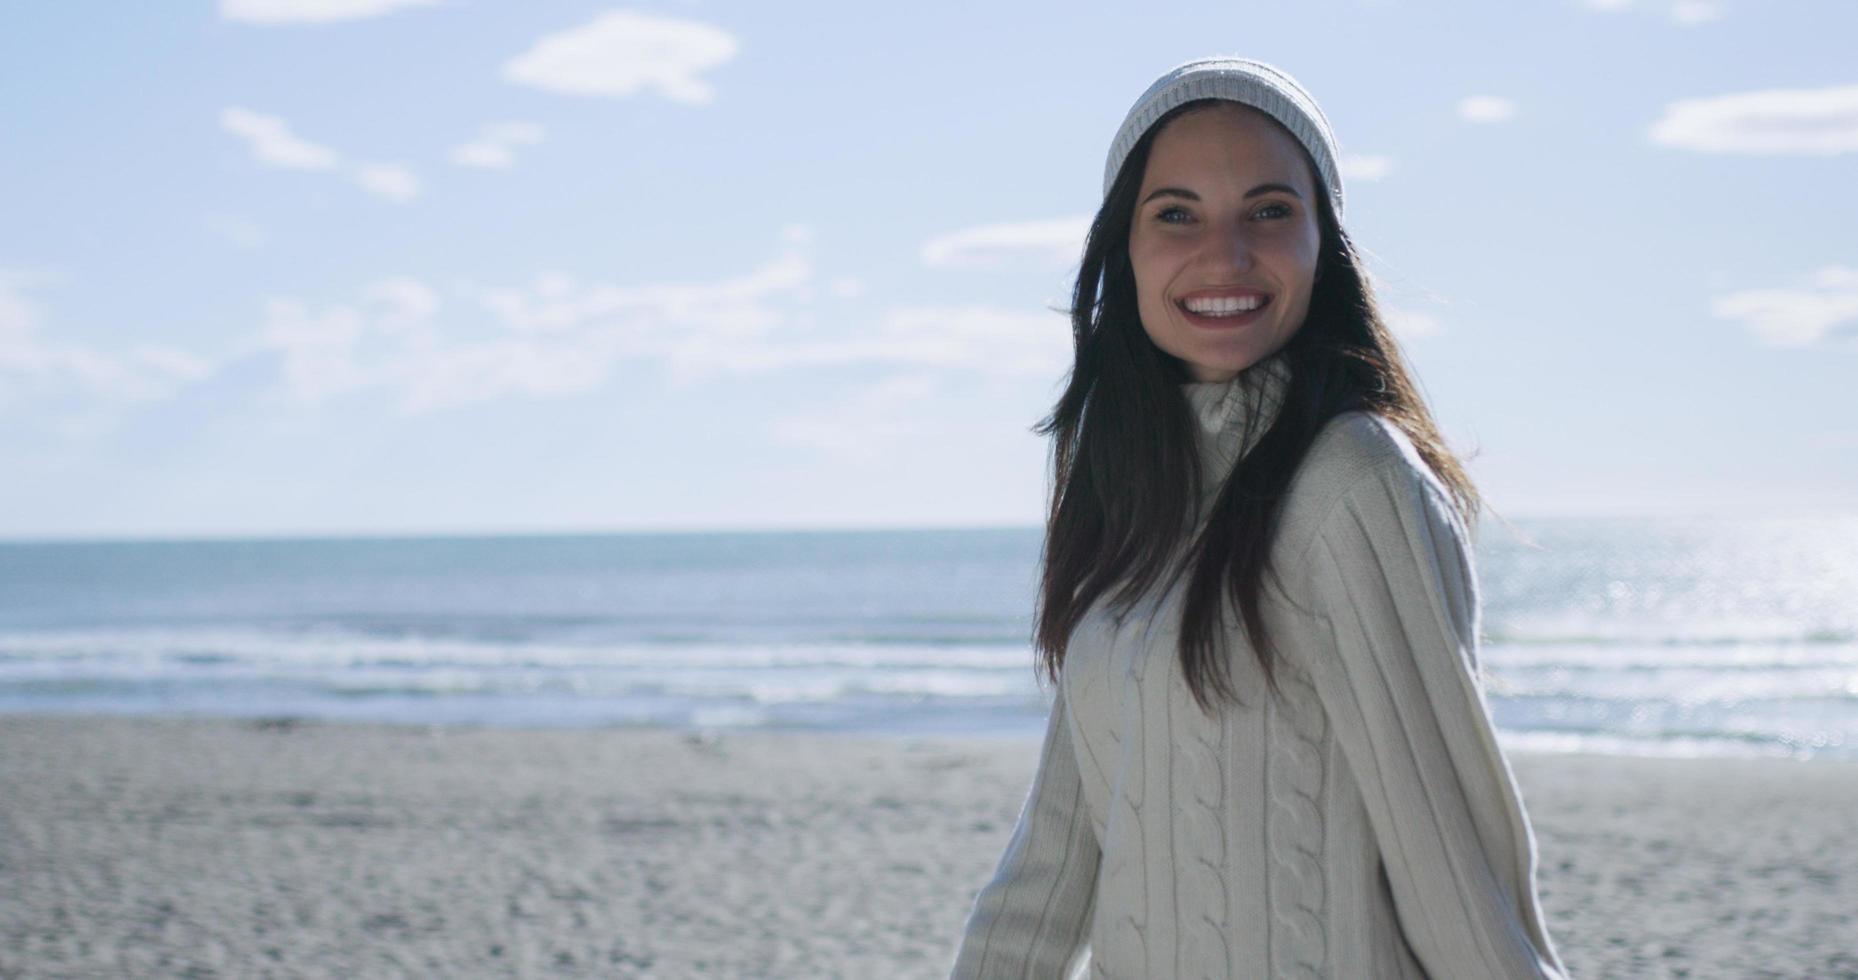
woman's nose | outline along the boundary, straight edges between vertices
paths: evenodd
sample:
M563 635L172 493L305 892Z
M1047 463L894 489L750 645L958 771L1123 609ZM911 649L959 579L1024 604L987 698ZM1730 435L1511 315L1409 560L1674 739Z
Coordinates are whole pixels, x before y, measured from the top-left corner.
M1210 245L1215 253L1214 257L1220 266L1242 271L1249 269L1254 261L1253 244L1242 230L1228 227L1218 229L1212 237Z

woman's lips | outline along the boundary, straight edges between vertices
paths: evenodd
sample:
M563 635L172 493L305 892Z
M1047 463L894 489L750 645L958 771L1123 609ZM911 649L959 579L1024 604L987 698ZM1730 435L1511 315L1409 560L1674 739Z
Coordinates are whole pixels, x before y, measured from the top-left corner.
M1219 316L1194 313L1186 307L1185 302L1176 302L1177 308L1190 324L1209 329L1227 329L1248 325L1259 319L1271 304L1273 297L1267 296L1262 304L1250 311Z

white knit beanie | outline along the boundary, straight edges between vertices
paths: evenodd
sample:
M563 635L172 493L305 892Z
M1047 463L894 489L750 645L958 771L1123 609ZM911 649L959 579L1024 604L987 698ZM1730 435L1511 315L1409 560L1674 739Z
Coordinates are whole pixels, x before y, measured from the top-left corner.
M1332 129L1313 97L1292 76L1264 62L1238 57L1208 57L1183 63L1158 78L1133 105L1111 144L1104 176L1104 194L1106 198L1126 157L1148 129L1166 112L1186 102L1211 98L1237 102L1265 112L1286 127L1304 146L1329 192L1338 221L1343 213L1343 191L1338 165L1339 151Z

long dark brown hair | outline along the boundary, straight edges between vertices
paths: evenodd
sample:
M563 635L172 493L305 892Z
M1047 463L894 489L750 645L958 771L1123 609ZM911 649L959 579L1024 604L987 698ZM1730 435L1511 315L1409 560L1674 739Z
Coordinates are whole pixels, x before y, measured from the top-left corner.
M1188 575L1178 654L1191 693L1205 712L1237 697L1220 645L1225 603L1235 608L1269 686L1276 691L1275 656L1259 612L1271 543L1289 482L1320 430L1337 415L1355 409L1376 413L1403 431L1450 494L1468 526L1481 503L1475 487L1438 432L1373 296L1357 251L1336 218L1325 182L1314 178L1321 242L1307 318L1282 349L1291 375L1275 420L1222 484L1198 536L1190 541L1201 468L1190 409L1180 384L1192 380L1182 362L1155 345L1141 325L1128 243L1138 193L1154 138L1174 117L1216 103L1196 99L1161 117L1132 149L1090 227L1071 303L1075 358L1065 391L1035 431L1052 437L1052 489L1044 544L1041 590L1035 617L1035 642L1045 674L1057 681L1071 636L1086 612L1101 598L1126 612L1166 574Z

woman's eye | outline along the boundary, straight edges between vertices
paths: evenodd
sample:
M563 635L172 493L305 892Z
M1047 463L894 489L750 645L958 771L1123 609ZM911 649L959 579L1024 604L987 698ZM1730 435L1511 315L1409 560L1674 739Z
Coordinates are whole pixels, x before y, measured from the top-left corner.
M1167 207L1156 213L1155 219L1163 223L1181 224L1192 219L1192 214L1179 207ZM1289 218L1294 212L1289 206L1279 203L1274 203L1261 208L1254 212L1254 216L1262 216L1273 219Z

